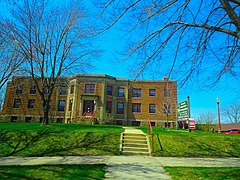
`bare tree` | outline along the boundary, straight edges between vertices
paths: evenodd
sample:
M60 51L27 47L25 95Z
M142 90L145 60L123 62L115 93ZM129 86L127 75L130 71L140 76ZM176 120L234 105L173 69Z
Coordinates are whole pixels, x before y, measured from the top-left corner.
M45 0L23 0L17 3L12 11L12 15L11 19L5 21L9 28L10 26L11 34L11 39L16 42L19 48L18 51L26 60L24 66L25 70L32 78L41 97L43 113L43 121L46 125L48 124L49 108L49 104L55 86L61 78L60 77L64 75L69 75L77 70L81 71L89 65L90 65L88 58L96 52L91 45L90 40L90 36L93 32L87 22L88 17L82 3L78 1L66 1L53 4Z
M127 58L132 58L134 67L134 71L137 77L145 71L149 70L166 75L170 78L176 78L181 86L185 85L189 82L207 82L214 86L225 75L236 79L239 83L240 61L239 51L240 27L240 0L202 0L198 1L182 0L131 0L127 1L115 0L103 0L96 4L102 8L100 15L104 21L103 27L103 32L114 26L120 21L124 23L123 29L128 31L130 36L132 36L133 42L128 41L129 47L127 54Z
M206 113L204 113L200 114L198 118L197 119L196 123L199 124L205 124L207 128L208 131L210 131L210 129L211 125L216 124L217 121L216 116L214 113L208 112Z
M240 123L240 103L233 103L227 106L228 107L223 108L223 114L227 117L229 122L232 123Z
M1 90L7 81L11 78L13 74L16 74L19 69L20 65L24 62L24 58L23 58L17 53L18 49L17 43L16 42L9 39L9 36L11 32L12 31L8 30L6 32L6 25L1 19L0 21L0 90Z

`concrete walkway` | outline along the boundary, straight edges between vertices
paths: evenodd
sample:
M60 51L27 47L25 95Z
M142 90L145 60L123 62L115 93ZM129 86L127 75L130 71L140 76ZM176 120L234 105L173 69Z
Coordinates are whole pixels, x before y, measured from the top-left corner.
M171 179L165 172L163 168L165 166L169 166L174 167L178 166L195 167L240 167L240 158L196 158L162 157L140 156L62 156L56 157L4 157L0 158L0 166L15 165L48 165L71 164L75 165L82 164L106 164L107 168L106 179L133 179L131 180L140 179L167 179Z

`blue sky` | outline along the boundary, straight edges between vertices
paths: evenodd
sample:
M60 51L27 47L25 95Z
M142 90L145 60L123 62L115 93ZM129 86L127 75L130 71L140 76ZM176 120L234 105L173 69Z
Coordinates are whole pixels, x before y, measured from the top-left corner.
M94 74L107 74L116 77L120 77L125 78L134 79L134 75L129 72L129 67L132 62L126 61L121 61L121 57L119 60L119 54L116 52L122 52L126 45L126 39L124 39L124 34L115 26L103 34L94 41L94 44L98 45L103 51L102 56L95 60L95 64L96 69L87 73ZM180 102L186 100L187 96L190 96L191 108L191 115L196 118L203 113L211 112L217 115L217 111L216 98L220 98L221 102L220 103L221 108L225 107L229 104L233 102L240 102L240 96L237 89L228 88L228 82L230 85L234 85L233 81L226 79L222 81L223 86L219 87L215 87L212 89L201 89L196 86L190 86L184 89L178 89L178 101ZM159 80L163 78L162 76L153 77L152 75L144 74L144 75L139 77L139 78ZM2 13L7 13L6 8L2 8ZM222 115L222 121L226 122L226 120ZM89 5L87 0L87 4ZM3 3L0 4L3 5Z
M220 98L220 108L222 109L227 106L227 105L240 100L240 96L237 90L230 87L228 87L227 83L231 85L235 84L227 79L223 79L221 83L224 85L220 86L213 87L212 89L206 88L201 89L196 86L192 86L182 89L178 89L178 101L180 102L187 99L187 96L190 96L191 110L191 116L197 118L198 118L200 114L211 112L215 114L217 119L217 110L216 97ZM95 62L96 70L92 73L99 74L107 74L116 77L121 77L125 78L134 79L134 75L130 73L128 68L131 63L129 60L123 61L118 60L119 56L118 52L122 51L126 45L127 42L122 38L121 33L117 28L112 28L100 37L97 41L98 44L101 44L101 48L103 49L103 53L101 57ZM145 79L153 79L152 75L146 75L146 74L142 77ZM227 122L226 118L221 113L221 122ZM163 77L159 77L158 79L155 78L155 80L160 80ZM142 78L140 75L140 79ZM223 82L225 81L228 83Z

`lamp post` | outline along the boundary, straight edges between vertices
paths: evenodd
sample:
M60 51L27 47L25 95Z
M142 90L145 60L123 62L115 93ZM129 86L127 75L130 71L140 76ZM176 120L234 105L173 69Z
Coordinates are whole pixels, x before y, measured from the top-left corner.
M216 99L218 110L218 133L221 133L221 129L220 116L220 100L221 99L217 98Z

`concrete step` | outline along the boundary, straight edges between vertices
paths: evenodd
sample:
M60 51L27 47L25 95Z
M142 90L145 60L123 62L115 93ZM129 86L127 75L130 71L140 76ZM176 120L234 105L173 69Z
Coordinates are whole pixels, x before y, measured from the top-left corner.
M149 151L148 148L132 147L127 147L123 146L122 149L124 153L124 151L128 151L141 152L148 152Z
M131 147L144 148L148 148L148 144L146 143L141 143L143 144L137 143L123 143L123 147Z
M141 140L133 139L123 139L123 143L134 143L139 144L137 143L142 144L147 144L147 139L139 139Z
M143 136L123 136L123 139L136 140L146 140L147 139L145 135L145 137Z
M142 133L123 133L123 136L132 136L137 137L135 136L140 137L146 137L146 135Z
M130 155L128 156L132 155L134 156L139 155L143 155L147 156L151 155L147 152L143 152L129 151L126 151L122 152L122 155Z

